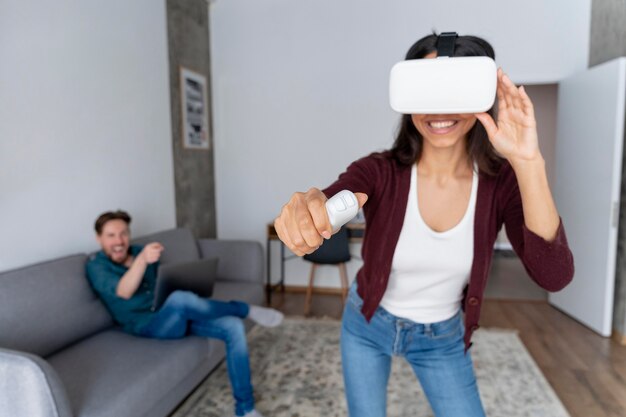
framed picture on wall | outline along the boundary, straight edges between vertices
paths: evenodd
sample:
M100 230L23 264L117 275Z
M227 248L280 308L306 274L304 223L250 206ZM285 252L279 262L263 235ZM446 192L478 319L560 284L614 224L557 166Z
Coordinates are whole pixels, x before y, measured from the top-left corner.
M180 78L182 121L183 147L187 149L192 149L209 150L209 128L208 109L207 80L205 76L188 68L180 67Z

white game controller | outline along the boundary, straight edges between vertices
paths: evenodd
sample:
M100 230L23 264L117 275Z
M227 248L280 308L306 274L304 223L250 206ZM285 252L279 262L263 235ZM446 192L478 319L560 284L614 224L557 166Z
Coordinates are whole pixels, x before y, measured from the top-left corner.
M359 210L358 200L352 192L348 190L342 190L326 201L326 208L333 232L333 233L356 216Z

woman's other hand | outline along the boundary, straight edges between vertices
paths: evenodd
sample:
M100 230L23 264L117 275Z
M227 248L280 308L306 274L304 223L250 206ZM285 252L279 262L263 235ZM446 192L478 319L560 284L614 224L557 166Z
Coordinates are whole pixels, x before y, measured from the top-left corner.
M500 67L497 73L497 87L498 109L497 124L488 113L479 113L475 115L485 128L489 138L496 151L508 160L512 164L540 160L542 159L539 148L537 131L533 105L523 86L518 89Z

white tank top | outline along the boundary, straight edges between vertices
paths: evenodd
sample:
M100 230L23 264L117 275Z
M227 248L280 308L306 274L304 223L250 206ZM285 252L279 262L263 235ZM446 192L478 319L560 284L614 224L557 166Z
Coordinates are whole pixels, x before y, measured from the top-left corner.
M417 168L415 163L412 169L409 196L403 226L395 251L389 281L380 305L393 315L420 323L432 323L446 320L454 316L461 306L464 287L468 282L473 260L474 239L474 220L478 183L478 177L475 166L473 177L471 193L468 207L461 221L455 227L443 232L436 232L426 225L419 212L417 186Z

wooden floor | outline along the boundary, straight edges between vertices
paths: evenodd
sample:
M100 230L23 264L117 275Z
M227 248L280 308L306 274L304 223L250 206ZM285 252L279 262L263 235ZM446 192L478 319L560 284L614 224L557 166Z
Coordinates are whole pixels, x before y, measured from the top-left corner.
M549 305L546 301L512 301L486 300L483 306L480 323L482 327L494 327L518 330L522 340L572 417L626 417L626 347L621 346L611 339L603 338ZM271 305L288 315L302 315L304 303L304 294L274 292ZM313 297L311 316L341 317L342 307L340 298L335 295L317 295Z

